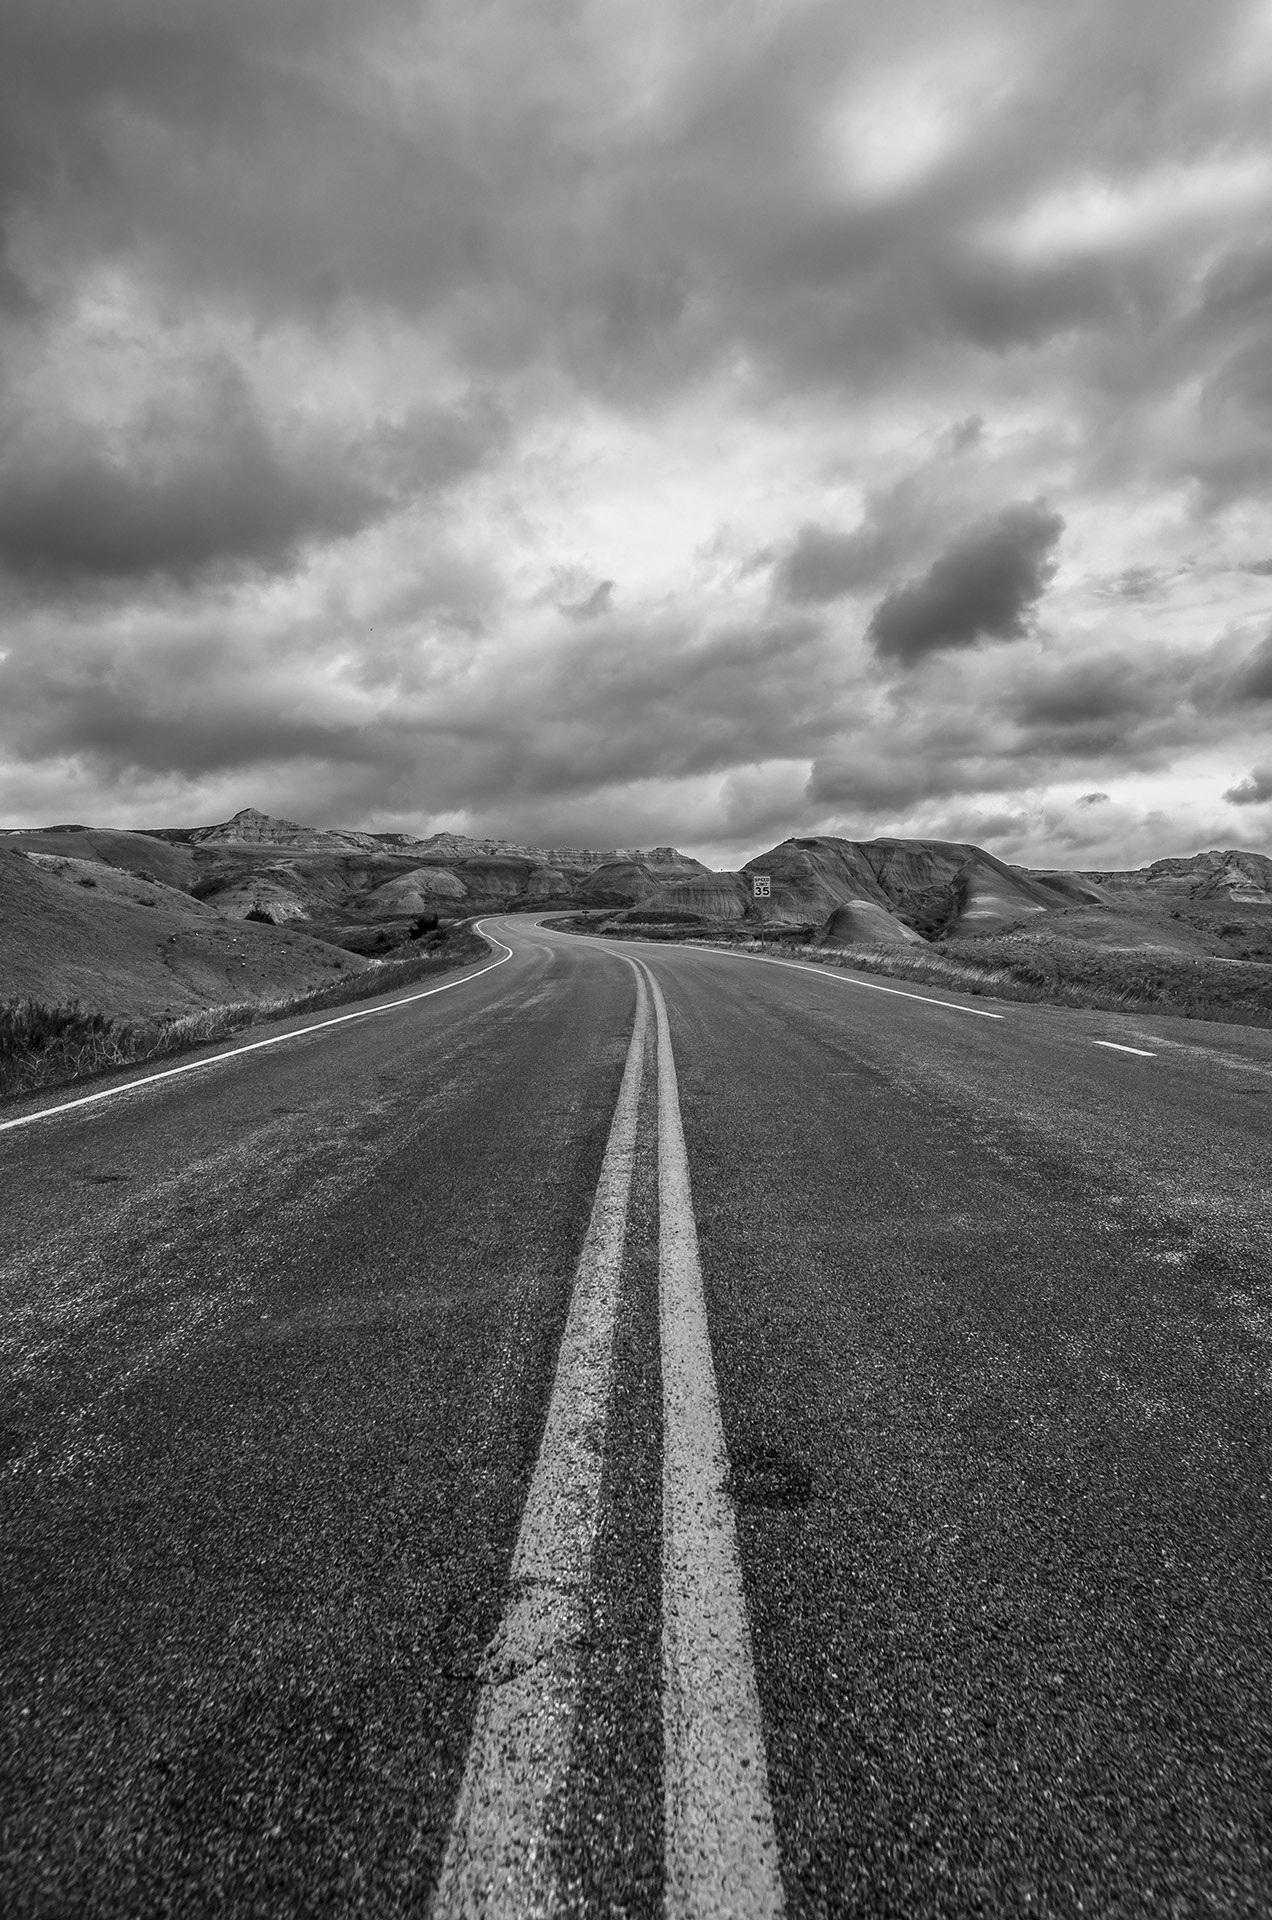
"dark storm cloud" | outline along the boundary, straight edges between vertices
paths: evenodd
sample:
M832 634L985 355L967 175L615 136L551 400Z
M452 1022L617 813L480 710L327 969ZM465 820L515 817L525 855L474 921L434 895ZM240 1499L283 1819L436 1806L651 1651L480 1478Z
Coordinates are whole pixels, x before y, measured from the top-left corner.
M1119 639L1102 662L1065 657L1112 581L1131 634L1147 591L1171 592L1158 541L1122 531L1122 509L1187 496L1166 540L1189 552L1211 506L1242 502L1241 552L1270 551L1255 516L1272 480L1267 201L1236 176L1267 145L1267 90L1231 47L1246 10L1234 0L1070 9L1034 0L726 7L594 0L546 10L370 0L11 0L0 18L0 302L12 393L36 375L44 412L15 411L0 448L0 555L35 614L0 643L4 717L18 744L120 770L309 765L315 792L355 765L366 796L407 794L410 808L578 800L616 780L676 782L772 761L815 762L814 802L883 810L1064 775L1094 786L1175 747L1206 742L1272 697L1272 642L1237 663L1222 649L1198 680ZM684 556L643 553L608 463L629 432L658 440L697 542L695 483L746 549L776 555L771 594L742 568L736 606L694 602L700 576ZM978 655L978 641L1021 639L1052 576L1061 520L1042 495L1063 506L1086 601L1063 585L1037 647ZM875 669L855 685L856 593L876 601L869 638L885 667L930 663L889 709ZM496 485L418 526L394 514L501 459ZM320 614L286 573L324 546L339 550ZM243 378L160 380L159 365L229 356ZM126 361L139 382L128 422L107 428L115 372ZM196 646L165 624L175 603L200 621ZM48 399L88 363L87 396ZM1221 618L1205 615L1191 645L1204 650ZM48 639L60 597L77 621ZM619 610L596 564L624 580ZM437 394L494 396L449 410Z
M216 285L297 307L328 304L394 278L392 241L410 238L410 193L432 247L409 249L396 275L426 280L455 252L454 223L436 215L454 198L454 167L424 132L413 143L362 87L368 45L402 21L403 8L378 0L353 10L336 0L188 0L180 8L149 0L13 0L0 31L0 110L12 198L47 193L55 181L70 189L79 241L110 256L144 246L155 268L196 286ZM410 178L416 156L434 161L427 179Z
M600 618L611 611L615 581L603 580L583 600L562 607L562 611L575 620L586 621Z
M1114 320L1125 297L1116 265L1105 260L1080 258L1047 265L1027 265L969 252L948 261L934 282L936 310L948 320L951 330L977 345L995 350L1039 344L1058 335L1091 329Z
M1167 769L1182 749L1230 740L1231 722L1206 692L1227 650L1228 642L1200 660L1185 649L1161 650L1149 672L1133 650L1106 650L1060 661L1030 653L1000 665L980 656L947 659L936 666L919 699L910 697L908 681L889 695L892 714L863 718L848 740L829 740L817 755L807 795L813 808L835 808L859 822L900 817L936 801L958 802L959 796L1035 793L1056 779L1069 781ZM1074 803L1090 819L1113 805L1109 791L1094 785Z
M69 753L113 783L128 773L154 776L189 768L199 775L230 773L259 765L377 766L387 787L413 769L427 779L428 804L434 808L564 800L626 781L685 779L779 756L808 756L849 709L848 690L837 683L834 650L815 622L792 619L701 636L673 622L618 635L606 626L570 624L545 645L515 660L471 642L436 655L401 636L382 656L387 676L374 712L349 699L304 700L303 666L326 667L347 646L347 635L317 624L286 647L233 638L200 621L176 638L160 630L85 653L72 626L0 660L0 711L12 753L35 759Z
M116 450L99 433L60 425L50 432L13 437L0 468L0 563L19 576L52 583L91 576L110 580L157 573L185 579L216 562L245 562L270 567L286 566L302 538L351 534L383 510L386 501L329 449L325 461L290 459L275 445L238 378L222 369L173 418L149 410L125 448Z
M945 340L996 353L1070 334L1099 332L1164 308L1150 244L1110 252L1071 244L1056 258L1023 258L978 232L988 215L1013 215L1071 163L1074 97L1083 98L1082 157L1130 179L1161 156L1241 137L1242 111L1206 84L1207 58L1239 7L1219 0L1206 10L1163 0L1150 25L1137 14L971 6L952 35L934 35L930 4L910 0L879 15L825 0L738 25L670 10L658 85L641 20L598 6L561 10L549 21L497 4L474 16L384 1L272 0L13 0L0 41L0 108L14 204L60 195L55 218L78 250L138 257L169 283L245 296L262 311L322 312L350 301L381 301L416 314L445 309L474 361L501 367L548 350L585 380L667 390L745 342L787 382L855 383ZM857 80L944 42L952 63L996 31L1020 62L1022 78L969 117L947 163L880 197L849 145L838 163L829 137ZM1131 77L1141 103L1169 88L1170 118L1127 105ZM1214 294L1215 323L1231 328L1236 293ZM908 103L894 109L904 140Z
M1272 800L1272 768L1255 768L1248 777L1224 793L1223 798L1231 804L1241 806L1265 803Z
M878 540L873 529L865 528L844 534L810 523L801 527L789 552L781 560L775 582L781 592L795 603L813 604L831 601L878 578L879 563Z
M298 760L336 762L367 755L368 743L346 701L326 705L304 698L297 675L306 657L331 653L311 634L287 647L262 648L258 641L232 637L224 624L199 616L191 623L118 639L111 646L85 646L75 623L49 625L38 645L11 647L0 663L0 702L5 750L14 758L37 762L71 755L111 785L133 775L189 774L194 777Z
M956 759L948 761L904 751L882 758L865 746L846 757L830 756L818 759L808 785L808 798L814 807L846 811L861 819L903 814L923 800L947 797L968 785L977 786L977 776L967 762Z
M1214 666L1182 649L1161 650L1149 670L1134 650L1108 648L1058 662L1046 658L1028 663L1003 686L986 690L987 704L1012 729L996 743L1005 761L1015 761L1037 785L1058 772L1067 778L1093 774L1106 778L1118 770L1163 768L1181 750L1210 741L1223 727L1221 716L1205 714L1207 678ZM1095 788L1095 798L1078 804L1104 805L1109 795Z
M848 709L850 692L829 638L817 623L803 616L729 628L702 637L678 622L624 631L607 624L604 641L584 634L563 636L520 669L502 674L497 689L481 685L477 732L485 737L467 776L479 782L484 768L492 790L531 795L575 793L614 781L648 778L681 779L775 758L809 756Z
M149 688L132 672L119 672L116 661L113 675L88 676L78 685L23 686L23 729L5 743L12 760L75 760L110 787L134 778L178 777L196 779L243 772L258 765L279 768L300 762L333 765L367 759L367 738L349 718L311 718L288 710L281 699L261 704L259 682L248 689L223 682L196 664L188 683L199 699L183 699L173 676L162 676Z
M356 763L370 759L365 733L349 721L306 719L277 708L263 712L251 697L236 696L232 689L217 690L217 705L201 712L182 711L174 705L154 712L106 687L91 711L85 708L79 728L65 726L66 713L51 714L47 732L35 731L15 751L34 761L56 754L74 754L112 783L132 775L201 777L245 772L261 765L279 767L298 762L326 764Z
M931 546L933 533L955 513L965 519L968 488L976 484L966 456L975 454L983 440L983 422L975 416L959 421L940 435L934 454L891 483L870 489L859 525L845 532L808 521L800 528L790 548L779 556L773 581L776 595L798 605L824 604L885 581L913 559L915 551Z
M1162 695L1162 683L1145 675L1137 660L1115 657L1088 658L1041 671L1008 704L1013 717L1026 727L1042 725L1052 728L1084 727L1093 722L1123 721L1156 711Z
M352 535L383 516L413 492L441 489L478 465L499 438L500 422L487 405L425 414L375 428L352 445L330 433L272 433L237 368L224 362L192 369L177 396L144 406L123 433L109 435L80 421L18 418L0 457L0 567L44 587L159 577L187 581L209 568L240 564L275 572L292 565L302 544Z
M1229 701L1239 705L1254 704L1272 700L1272 632L1245 658L1227 681L1223 689Z
M1021 776L1001 747L1010 735L998 716L985 713L955 691L929 703L905 703L891 721L878 714L829 739L816 756L808 784L808 799L814 807L846 811L860 820L903 815L922 802L950 799L960 794L1005 791L1018 784Z
M1009 506L993 520L973 528L937 559L922 577L894 589L877 605L866 634L878 655L909 667L936 650L969 647L984 639L1015 640L1026 636L1029 618L1055 571L1053 552L1065 524L1062 517L1039 501Z

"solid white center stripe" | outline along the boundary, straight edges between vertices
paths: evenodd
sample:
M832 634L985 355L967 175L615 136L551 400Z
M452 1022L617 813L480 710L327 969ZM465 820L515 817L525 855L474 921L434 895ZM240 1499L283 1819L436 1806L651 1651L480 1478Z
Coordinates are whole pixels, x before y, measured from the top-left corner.
M675 1067L665 1003L654 975L645 968L654 1000L658 1038L660 1255L660 1327L663 1382L663 1693L666 1878L665 1911L671 1920L732 1916L736 1920L767 1920L784 1912L750 1632L742 1586L733 1507L726 1489L728 1465L707 1323Z
M564 1782L577 1711L582 1649L589 1629L589 1585L598 1513L612 1367L613 1339L631 1186L648 1018L648 997L641 973L636 972L637 1002L633 1030L589 1226L578 1264L546 1425L511 1566L509 1598L501 1626L485 1657L476 1720L443 1866L430 1911L436 1920L481 1915L496 1920L518 1920L554 1910L555 1890L544 1834L552 1795Z
M1157 1057L1154 1051L1135 1047L1105 1040L1095 1040L1092 1044L1113 1050L1148 1058Z

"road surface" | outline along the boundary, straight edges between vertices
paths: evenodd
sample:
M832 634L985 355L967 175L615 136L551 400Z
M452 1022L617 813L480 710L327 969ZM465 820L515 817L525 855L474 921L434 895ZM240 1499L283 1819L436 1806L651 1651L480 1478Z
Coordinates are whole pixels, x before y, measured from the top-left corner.
M0 1113L0 1498L0 1910L8 1916L455 1914L1265 1915L1272 1910L1272 1228L1268 1208L1272 1033L983 1000L695 948L600 943L496 918L490 959L422 995L262 1032L163 1076L140 1070Z

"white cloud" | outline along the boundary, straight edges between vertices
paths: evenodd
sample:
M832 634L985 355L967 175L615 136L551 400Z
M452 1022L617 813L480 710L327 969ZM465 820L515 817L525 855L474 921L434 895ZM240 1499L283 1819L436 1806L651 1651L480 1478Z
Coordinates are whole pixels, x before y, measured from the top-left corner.
M433 819L556 839L677 840L736 858L787 827L914 832L963 819L1041 862L1124 836L1130 859L1168 835L1262 830L1260 808L1221 800L1265 760L1264 653L1272 606L1272 384L1269 374L1272 65L1257 10L1235 0L1072 11L1029 0L971 0L952 29L916 0L877 9L594 0L541 19L512 3L417 10L393 0L20 0L0 26L0 149L6 157L0 400L0 805L9 817L192 818L249 800L306 817L426 826ZM1023 503L1041 502L1037 553L981 605L954 601Z

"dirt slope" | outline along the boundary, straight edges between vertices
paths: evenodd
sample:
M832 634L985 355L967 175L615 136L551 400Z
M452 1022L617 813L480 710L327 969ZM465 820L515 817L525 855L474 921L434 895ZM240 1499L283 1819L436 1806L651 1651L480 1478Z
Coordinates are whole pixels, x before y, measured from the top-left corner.
M267 912L277 921L307 919L324 928L351 918L390 917L437 908L452 915L509 908L567 904L585 889L585 903L631 905L670 880L709 873L701 863L666 845L648 850L544 849L447 833L422 838L411 835L311 828L246 807L224 824L196 829L160 829L146 842L183 874L182 882L225 917L241 919L251 912Z
M710 877L709 870L694 862L651 861L643 855L631 858L609 859L574 880L574 899L583 907L639 905L681 879L694 875Z
M1272 908L1272 857L1246 850L1215 850L1184 858L1165 858L1139 870L1095 872L1082 876L1100 885L1107 893L1122 896L1128 893L1161 899L1180 900L1211 900Z
M377 885L355 902L359 914L385 917L431 910L466 911L467 889L457 875L447 867L429 867L418 868Z
M251 807L241 810L228 822L194 831L190 837L194 846L239 845L255 845L332 852L380 851L380 844L374 835L368 833L303 827L293 822L273 818Z
M754 903L757 917L777 923L824 925L837 910L852 901L870 902L927 939L954 932L991 930L1067 903L1064 895L1008 866L970 843L889 839L858 843L827 835L789 840L747 863L743 874L768 873L772 890L770 900Z
M867 900L853 900L835 909L828 918L819 935L818 944L822 946L922 946L921 936L876 902Z
M1045 889L1048 894L1056 895L1072 905L1110 905L1113 898L1111 892L1089 876L1072 870L1031 870L1013 865L1009 871L1026 882L1033 882Z
M226 922L210 907L162 883L148 883L105 867L100 860L71 860L43 854L31 858L0 844L0 1001L31 997L49 1004L78 998L87 1007L120 1014L183 1012L234 1001L270 998L330 983L339 973L361 971L368 962L285 928Z
M1010 931L1085 941L1099 946L1251 960L1272 956L1272 858L1246 850L1217 850L1120 872L1033 871L1006 864L972 843L890 838L859 842L829 835L791 837L734 872L715 873L669 844L648 849L540 848L449 833L417 835L311 828L245 807L230 821L209 827L126 832L68 825L0 833L0 847L94 863L94 871L185 889L216 918L238 929L233 939L269 940L247 916L267 914L276 925L365 948L368 927L394 939L414 916L437 913L444 923L492 911L574 908L646 924L664 914L675 924L803 931L826 944L901 945ZM167 966L161 982L181 991L180 969ZM754 898L755 875L769 875L770 895Z
M707 921L734 922L742 920L747 912L751 894L750 883L739 873L703 871L677 878L654 889L643 901L640 911L646 914L669 913L673 915L694 914Z
M741 874L749 895L754 875L768 875L771 891L769 898L751 902L750 913L765 922L822 925L838 908L855 899L872 902L887 910L891 904L857 843L828 836L788 840L747 862Z

